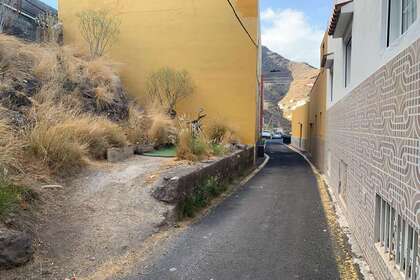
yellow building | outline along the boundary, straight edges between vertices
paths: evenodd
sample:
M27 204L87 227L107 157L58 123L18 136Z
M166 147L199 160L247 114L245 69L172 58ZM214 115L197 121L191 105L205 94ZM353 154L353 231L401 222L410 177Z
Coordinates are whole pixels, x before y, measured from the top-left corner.
M308 145L309 126L308 123L309 103L305 103L297 107L292 110L292 119L291 117L292 130L291 145L301 150L307 151Z
M255 144L259 133L260 97L260 45L259 22L259 0L230 0L233 9L227 0L221 1L207 0L197 1L175 0L153 0L149 1L131 0L85 0L81 1L69 0L59 0L59 15L64 25L65 44L78 44L83 42L79 30L78 13L86 9L105 9L110 10L121 19L121 34L109 53L110 57L121 65L122 79L129 93L140 98L144 97L144 87L146 79L150 73L162 67L171 67L179 70L184 69L190 73L196 85L196 94L178 104L178 111L194 116L202 107L210 117L206 119L216 118L224 121L233 128L244 143Z
M326 33L322 42L320 51L321 55L321 67L320 72L313 86L310 94L310 98L308 118L309 127L308 150L314 164L322 172L324 172L324 159L326 119L326 109L327 75L329 75L329 69L328 71L329 63L327 50L328 48L328 36Z

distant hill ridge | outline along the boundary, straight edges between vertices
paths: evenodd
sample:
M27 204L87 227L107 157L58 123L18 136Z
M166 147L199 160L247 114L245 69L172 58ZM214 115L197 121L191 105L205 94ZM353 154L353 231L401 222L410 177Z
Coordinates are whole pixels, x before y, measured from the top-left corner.
M319 70L315 68L307 63L302 63L294 62L272 51L263 45L262 52L262 70L264 77L264 112L265 124L270 126L283 128L286 131L290 131L290 122L289 120L291 111L297 103L303 100L308 99L311 88L318 74ZM284 109L280 109L279 104L281 104Z

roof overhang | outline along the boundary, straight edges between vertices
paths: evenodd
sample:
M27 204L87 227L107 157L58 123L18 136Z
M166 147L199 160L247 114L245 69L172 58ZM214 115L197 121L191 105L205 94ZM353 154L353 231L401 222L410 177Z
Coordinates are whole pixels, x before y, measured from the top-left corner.
M346 31L349 24L353 18L354 5L353 0L348 0L346 1L342 1L336 4L334 8L332 18L331 18L328 30L328 35L333 35L334 38L340 38L344 37Z

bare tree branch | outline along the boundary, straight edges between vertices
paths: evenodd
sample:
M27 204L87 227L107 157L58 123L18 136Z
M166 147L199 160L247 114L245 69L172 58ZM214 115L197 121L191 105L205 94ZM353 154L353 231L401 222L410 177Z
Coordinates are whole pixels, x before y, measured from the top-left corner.
M120 32L120 27L121 23L119 19L113 16L106 10L87 10L82 12L78 14L79 20L79 25L82 37L86 41L89 46L90 53L92 58L103 56L105 52L109 49L116 40Z
M152 101L156 101L167 110L168 114L172 116L172 117L176 116L176 106L178 102L192 94L195 90L193 82L188 72L184 70L185 71L179 71L169 68L163 68L151 74L148 80L146 90L149 97Z

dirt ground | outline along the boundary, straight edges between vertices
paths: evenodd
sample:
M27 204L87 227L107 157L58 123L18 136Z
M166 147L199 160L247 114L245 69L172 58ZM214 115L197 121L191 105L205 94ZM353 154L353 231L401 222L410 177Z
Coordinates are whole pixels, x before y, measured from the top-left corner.
M25 266L14 270L0 271L0 279L4 280L61 279L69 278L74 275L81 278L94 272L99 267L117 258L141 248L143 241L158 231L163 222L170 206L160 202L150 196L151 184L158 177L160 172L185 163L175 161L171 159L137 156L127 161L116 164L103 163L92 167L76 180L63 184L63 188L48 188L42 191L45 202L38 213L37 224L33 227L37 237L35 244L36 253L33 261Z

